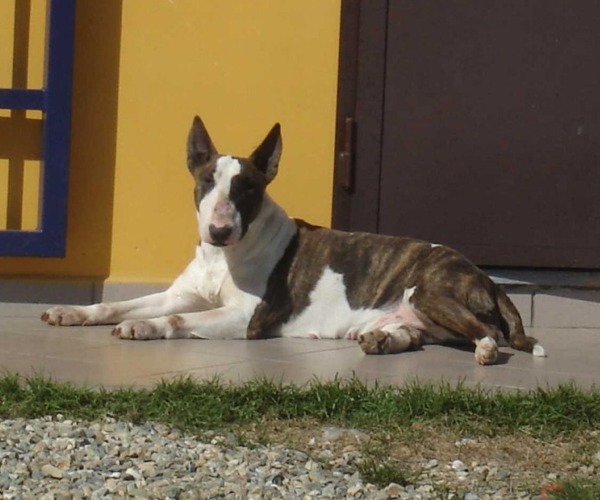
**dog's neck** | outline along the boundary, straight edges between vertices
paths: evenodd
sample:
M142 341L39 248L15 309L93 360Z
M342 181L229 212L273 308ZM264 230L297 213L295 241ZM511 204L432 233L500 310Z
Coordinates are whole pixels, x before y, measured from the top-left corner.
M288 216L286 212L265 193L260 212L256 218L249 226L247 233L237 244L222 248L229 266L241 263L248 266L248 261L266 258L272 260L274 254L282 253L274 262L277 262L293 236L297 229L295 221Z

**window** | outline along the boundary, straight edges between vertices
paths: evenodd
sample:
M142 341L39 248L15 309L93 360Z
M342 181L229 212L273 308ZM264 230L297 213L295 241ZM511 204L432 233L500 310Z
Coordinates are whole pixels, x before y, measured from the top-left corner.
M0 88L0 178L0 194L6 193L0 200L6 207L0 207L0 215L5 214L4 221L0 220L0 255L11 256L45 256L59 257L65 254L69 155L70 150L72 77L73 69L75 0L46 0L45 64L42 89L30 89L27 85L27 60L29 48L29 28L32 4L31 0L14 0L14 15L12 88ZM24 185L28 175L38 178L33 211L33 223L26 224L27 214L23 212ZM28 137L36 135L41 125L41 142L37 150L42 168L29 168L31 152L37 148L28 146ZM0 29L7 29L3 21Z

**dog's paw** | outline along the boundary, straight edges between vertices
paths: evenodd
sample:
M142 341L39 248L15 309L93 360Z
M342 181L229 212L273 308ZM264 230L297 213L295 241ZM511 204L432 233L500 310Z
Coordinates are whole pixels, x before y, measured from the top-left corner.
M475 358L478 364L483 365L490 365L495 363L498 357L498 350L497 345L494 339L490 337L486 337L478 341L475 351Z
M116 326L112 331L113 336L123 339L132 340L148 340L162 338L164 337L164 333L150 320L131 320L127 321L124 321Z
M41 320L51 325L66 326L86 325L90 323L88 316L82 307L74 306L57 306L49 309L44 312L41 317Z
M389 352L390 338L390 333L380 330L375 330L360 334L358 337L358 343L362 350L367 354L385 354Z
M358 340L360 346L365 353L370 354L390 354L401 353L406 351L419 349L422 345L421 332L417 329L400 324L389 324L380 329L367 332L359 335Z

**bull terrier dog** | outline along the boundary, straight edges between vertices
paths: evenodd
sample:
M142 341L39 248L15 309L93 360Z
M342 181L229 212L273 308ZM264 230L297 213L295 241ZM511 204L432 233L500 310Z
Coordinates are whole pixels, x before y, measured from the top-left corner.
M482 271L456 251L445 246L405 237L343 232L315 226L289 216L266 192L267 185L276 177L282 150L281 126L277 123L248 158L219 154L200 118L195 116L187 141L187 165L195 181L194 197L200 238L193 261L166 291L131 300L85 306L55 306L43 313L42 320L52 325L116 324L112 332L117 338L137 340L191 338L208 339L251 339L281 337L299 337L321 339L353 339L368 354L389 354L418 349L424 344L473 343L476 362L487 366L498 360L498 342L506 342L513 348L531 353L535 356L545 356L544 349L531 337L526 336L519 313L507 295Z

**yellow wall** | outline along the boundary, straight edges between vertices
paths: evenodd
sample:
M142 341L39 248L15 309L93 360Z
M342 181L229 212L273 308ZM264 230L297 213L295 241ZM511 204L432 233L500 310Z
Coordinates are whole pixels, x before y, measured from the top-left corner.
M251 152L277 120L283 125L284 150L279 176L270 187L270 194L292 214L326 226L330 221L332 194L333 160L340 0L128 0L78 0L72 158L69 203L68 255L66 259L0 258L0 275L71 277L105 277L114 282L170 282L193 255L197 235L192 193L193 184L185 166L185 138L194 114L201 114L220 152L244 155Z

